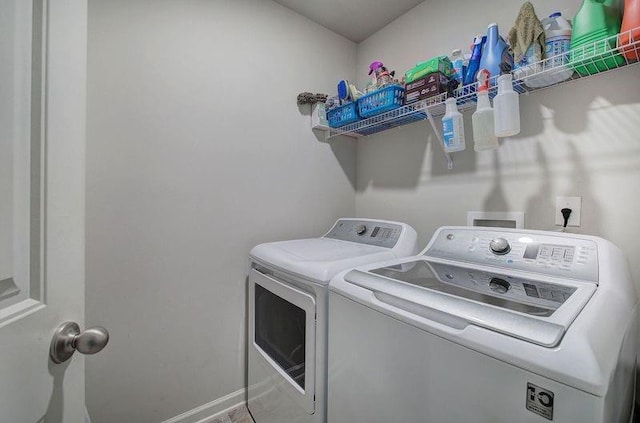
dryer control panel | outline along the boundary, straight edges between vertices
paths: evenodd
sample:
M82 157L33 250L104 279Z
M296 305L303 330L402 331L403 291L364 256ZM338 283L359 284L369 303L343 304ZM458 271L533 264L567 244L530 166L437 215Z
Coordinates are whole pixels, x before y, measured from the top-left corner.
M575 237L565 233L540 233L520 231L502 231L491 228L486 230L473 227L467 228L441 228L424 255L428 256L470 263L489 265L510 269L515 269L554 276L598 282L598 257L597 244L592 240ZM495 290L501 289L497 284Z
M366 220L340 219L324 237L388 248L393 248L398 241L402 233L403 227L400 225L387 222L383 222L372 220Z

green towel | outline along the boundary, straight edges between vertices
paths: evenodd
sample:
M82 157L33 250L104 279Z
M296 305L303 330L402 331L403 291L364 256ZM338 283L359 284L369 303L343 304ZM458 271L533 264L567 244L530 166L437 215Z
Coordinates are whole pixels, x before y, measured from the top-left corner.
M508 41L513 51L515 63L519 63L531 45L534 47L534 55L529 62L536 62L544 59L545 47L545 34L541 23L535 13L533 5L529 2L525 2L522 6L513 28L510 31L508 35Z

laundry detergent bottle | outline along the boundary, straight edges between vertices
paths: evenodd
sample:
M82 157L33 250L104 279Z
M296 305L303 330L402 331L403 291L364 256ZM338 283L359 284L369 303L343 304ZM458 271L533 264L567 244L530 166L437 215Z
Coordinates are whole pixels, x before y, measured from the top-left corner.
M467 85L474 84L476 81L478 71L480 68L480 60L481 62L483 48L486 42L486 36L481 35L477 35L474 39L472 47L472 51L463 81L463 85Z
M490 75L489 71L485 69L481 69L478 73L477 110L472 114L472 119L474 142L474 151L482 151L496 149L499 147L498 139L495 134L494 117L494 110L492 109L489 97L489 79Z
M514 66L514 60L512 51L505 41L499 34L498 24L493 23L488 26L486 42L482 51L480 62L480 69L485 69L489 71L490 75L500 75L500 64L505 63L509 64L512 70ZM495 84L495 80L490 83Z
M626 62L620 54L612 54L610 50L616 47L617 40L621 25L621 15L618 0L583 0L582 5L573 20L573 30L571 40L571 49L570 64L581 76L586 76L618 67Z
M640 60L640 46L636 45L632 46L624 46L640 41L640 0L625 0L624 13L619 40L620 52L624 55L627 60L634 61Z

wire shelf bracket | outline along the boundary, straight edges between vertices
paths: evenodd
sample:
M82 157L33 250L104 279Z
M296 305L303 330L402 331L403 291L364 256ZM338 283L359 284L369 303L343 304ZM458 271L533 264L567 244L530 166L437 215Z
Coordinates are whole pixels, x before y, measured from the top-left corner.
M427 118L431 125L435 135L443 151L445 158L447 161L447 169L452 170L454 166L454 163L450 153L447 152L445 148L444 140L439 127L437 126L432 113L427 112Z

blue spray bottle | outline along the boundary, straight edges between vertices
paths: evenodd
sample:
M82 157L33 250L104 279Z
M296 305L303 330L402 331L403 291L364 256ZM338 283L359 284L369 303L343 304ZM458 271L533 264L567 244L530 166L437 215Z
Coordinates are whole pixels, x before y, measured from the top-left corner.
M463 81L463 85L475 84L476 78L480 65L483 47L487 39L486 36L479 35L474 38L472 49L472 53Z

